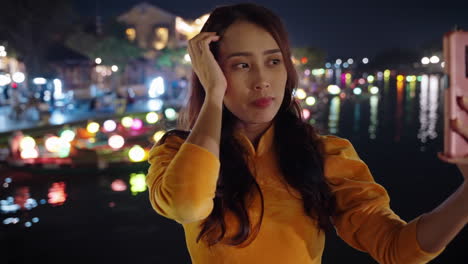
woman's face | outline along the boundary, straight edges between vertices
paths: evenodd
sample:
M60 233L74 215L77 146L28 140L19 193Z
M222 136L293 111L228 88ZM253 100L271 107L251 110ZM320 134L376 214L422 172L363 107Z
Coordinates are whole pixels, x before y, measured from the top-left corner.
M227 80L227 90L224 99L225 106L245 125L268 123L272 121L281 106L284 96L287 77L287 73L280 48L272 36L264 28L248 22L240 21L231 25L225 32L220 43L219 56L219 63L224 73Z

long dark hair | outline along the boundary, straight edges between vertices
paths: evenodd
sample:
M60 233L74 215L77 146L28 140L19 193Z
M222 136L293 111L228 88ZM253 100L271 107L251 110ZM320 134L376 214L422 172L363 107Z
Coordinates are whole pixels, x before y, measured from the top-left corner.
M327 230L332 226L330 218L335 212L335 201L323 173L323 147L318 135L313 127L302 120L300 104L292 97L293 89L297 87L298 77L292 62L287 33L280 18L264 7L249 3L218 7L211 14L201 31L216 32L222 37L227 28L236 21L247 21L262 27L273 36L280 48L287 72L287 79L284 99L275 119L274 139L277 156L277 162L288 184L300 192L303 200L304 210L307 215L316 220L319 230ZM236 118L227 108L223 107L222 127L220 147L220 156L221 168L214 200L214 207L211 213L200 225L201 230L197 238L197 243L202 238L211 246L223 240L227 229L224 216L228 209L239 220L240 228L236 235L223 242L227 244L239 246L248 239L256 236L263 218L264 200L260 187L251 173L245 159L245 150L233 136ZM179 130L168 133L160 140L161 145L170 133L186 138L188 133L181 130L191 130L197 119L205 97L205 92L196 74L192 72L191 89L188 105L184 108L178 121ZM260 220L252 230L246 205L250 196L255 190L259 193L262 205ZM218 59L218 42L213 42L210 47L216 59Z

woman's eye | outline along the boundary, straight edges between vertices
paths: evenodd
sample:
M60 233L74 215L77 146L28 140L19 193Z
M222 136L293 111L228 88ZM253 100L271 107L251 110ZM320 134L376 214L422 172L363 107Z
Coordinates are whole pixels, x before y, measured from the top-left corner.
M272 64L276 64L274 65L279 64L280 64L281 60L279 59L273 59L271 60Z
M248 67L248 64L246 63L239 63L234 66L237 68L243 69Z

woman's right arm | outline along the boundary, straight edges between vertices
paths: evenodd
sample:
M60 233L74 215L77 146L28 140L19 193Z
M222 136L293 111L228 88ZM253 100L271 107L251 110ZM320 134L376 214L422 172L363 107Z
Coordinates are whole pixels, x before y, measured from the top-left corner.
M205 99L198 117L190 134L185 142L179 137L168 137L165 143L152 149L149 158L150 165L146 181L149 188L150 200L153 207L159 214L183 224L189 223L205 219L212 211L218 177L220 168L219 155L221 129L222 107L223 98L226 88L226 80L218 64L209 50L209 42L217 40L217 36L211 33L201 33L189 42L189 53L191 57L193 68L205 90Z

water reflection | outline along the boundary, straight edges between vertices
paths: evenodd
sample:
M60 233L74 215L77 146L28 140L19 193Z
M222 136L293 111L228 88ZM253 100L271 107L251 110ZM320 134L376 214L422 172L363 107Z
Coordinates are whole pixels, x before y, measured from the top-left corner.
M320 127L324 124L326 129L325 133L337 134L347 130L362 139L361 133L365 131L360 128L366 125L369 139L376 139L380 133L385 133L384 137L391 137L396 142L402 141L402 137L416 137L423 143L437 139L437 129L439 110L439 106L443 103L440 89L441 77L437 75L410 76L398 75L393 71L387 70L383 72L377 72L375 76L371 74L365 74L361 77L354 76L350 73L341 72L337 70L328 69L325 71L326 85L337 83L342 91L335 97L327 93L329 100L318 100L314 110L304 113L303 117L311 123ZM304 102L304 108L309 106ZM320 120L317 124L314 120ZM320 119L323 114L327 115ZM352 77L357 78L352 81Z
M368 130L370 139L374 139L376 138L378 123L378 111L379 97L376 95L372 95L370 98L370 122Z
M420 99L419 103L420 105L420 116L419 114L420 127L418 133L418 137L422 143L426 143L428 140L428 138L432 140L437 137L436 126L438 118L439 92L439 84L440 78L435 75L427 76L429 75L424 75L421 80L421 84Z
M362 89L362 94L353 93L359 82L366 82L364 78L357 79L355 83L349 81L351 78L349 73L337 75L335 71L327 70L325 74L330 77L339 76L338 81L342 81L344 76L346 86L338 96L331 97L326 93L309 95L317 100L311 100L312 97L307 97L303 100L306 107L302 116L312 124L326 128L331 135L346 132L340 136L348 137L352 136L365 137L372 139L378 138L382 132L393 134L389 137L396 141L401 140L403 135L413 139L417 138L421 142L426 144L431 140L436 139L438 134L437 128L439 105L441 105L440 87L440 77L436 75L424 75L418 81L416 78L406 79L401 78L394 83L395 77L390 78L390 72L378 73L374 84L384 88L374 94L368 94L365 84L358 84ZM87 191L92 195L105 195L92 198L107 207L113 208L123 203L118 197L124 197L127 201L147 191L147 187L145 183L145 171L140 168L129 171L115 174L96 171L86 180L95 183L93 180L102 181L102 184L96 184L100 190L93 189L77 192L70 194L68 189L76 187L78 179L85 176L68 177L53 175L49 175L40 180L42 183L30 183L27 179L34 179L33 173L16 178L4 173L1 177L5 177L1 183L0 202L0 214L2 223L7 226L33 227L36 223L49 221L50 208L65 208L72 211L73 205L82 202L80 195L88 196ZM306 92L314 92L313 85L310 82ZM323 72L320 78L314 75L317 80L324 79Z
M66 190L66 186L65 182L54 182L49 189L48 198L48 203L54 206L59 206L64 204L67 198Z
M330 109L329 113L328 122L329 133L334 134L338 132L339 117L340 111L340 105L341 101L339 96L335 96L331 99L330 104Z
M94 210L89 205L99 208L103 203L113 208L118 204L124 204L121 199L126 200L130 202L130 197L134 197L147 191L147 187L145 181L146 174L142 171L134 172L136 170L130 168L130 172L109 173L96 171L89 175L83 175L63 176L58 170L56 174L41 175L41 179L31 182L31 179L37 178L36 173L16 170L4 172L10 176L3 179L4 185L8 183L8 187L3 187L0 193L0 220L6 228L14 226L24 228L30 228L39 222L44 223L52 221L54 216L50 213L58 209L70 212L75 211L89 201L89 197L93 197L91 204L84 206L91 211ZM68 190L71 188L77 190L71 196ZM87 183L85 188L79 187L83 184L82 180ZM106 183L103 186L100 182Z

